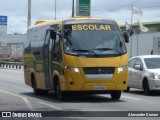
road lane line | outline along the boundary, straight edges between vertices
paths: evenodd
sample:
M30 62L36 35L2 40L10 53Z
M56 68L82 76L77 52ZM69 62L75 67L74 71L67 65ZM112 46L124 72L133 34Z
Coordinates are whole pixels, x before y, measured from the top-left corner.
M143 100L141 99L132 97L126 96L121 96L124 98L135 100Z
M29 110L34 111L34 109L31 104L27 98L19 95L14 94L10 92L2 90L0 90L0 92L6 93L19 98L23 99L23 100L26 104L29 109Z
M63 109L54 105L49 104L44 102L39 102L39 103L47 106L53 108L57 110L63 110Z
M26 97L23 97L21 96L24 101L28 107L29 109L33 111L34 109L29 101Z

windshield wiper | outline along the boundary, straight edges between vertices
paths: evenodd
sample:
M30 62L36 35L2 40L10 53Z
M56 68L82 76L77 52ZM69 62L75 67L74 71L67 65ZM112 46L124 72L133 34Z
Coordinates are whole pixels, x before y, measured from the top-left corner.
M95 54L93 55L97 55L94 51L90 50L85 50L77 49L73 49L73 51L82 52L89 52Z
M113 50L120 54L121 56L122 53L115 49L109 48L97 48L93 50L100 50L104 51Z

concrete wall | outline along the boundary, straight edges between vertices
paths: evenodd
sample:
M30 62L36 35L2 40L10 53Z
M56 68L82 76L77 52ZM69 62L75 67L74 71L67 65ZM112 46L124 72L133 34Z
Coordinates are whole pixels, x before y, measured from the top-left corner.
M129 53L129 57L131 57L139 55L150 55L152 50L153 50L154 44L153 46L153 41L155 37L160 37L160 32L155 32L157 33L143 33L136 35L138 34L133 35L131 39L130 37L130 41L127 45L128 53Z
M24 43L26 41L27 37L27 35L26 34L22 35L14 35L10 34L12 35L7 35L7 43Z

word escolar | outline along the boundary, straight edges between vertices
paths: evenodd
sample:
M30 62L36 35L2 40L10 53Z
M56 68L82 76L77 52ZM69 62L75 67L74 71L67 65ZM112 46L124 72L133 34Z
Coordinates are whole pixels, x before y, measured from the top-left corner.
M107 31L111 30L111 26L109 25L94 25L91 24L87 25L72 25L72 30L75 30L73 31L78 30L107 30Z

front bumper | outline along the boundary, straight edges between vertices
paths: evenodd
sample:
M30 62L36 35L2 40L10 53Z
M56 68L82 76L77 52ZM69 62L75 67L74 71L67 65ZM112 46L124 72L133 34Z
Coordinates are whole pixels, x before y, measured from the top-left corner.
M70 70L65 69L65 73L66 75L63 79L61 83L62 87L62 91L96 91L95 87L100 88L106 88L104 89L98 89L98 91L103 91L120 90L125 90L127 89L128 77L128 70L124 70L123 72L119 73L118 72L116 68L115 71L112 77L107 78L108 76L105 78L103 78L104 76L102 78L98 76L97 78L88 78L88 77L85 73L84 75L83 69L80 69L80 74L78 73L76 73Z
M156 79L150 78L149 81L149 86L150 90L160 90L160 79L154 80Z
M126 84L116 85L113 83L85 83L82 88L82 91L95 91L95 87L98 86L98 87L101 86L99 87L103 86L107 89L104 90L108 91L113 90L126 90Z

